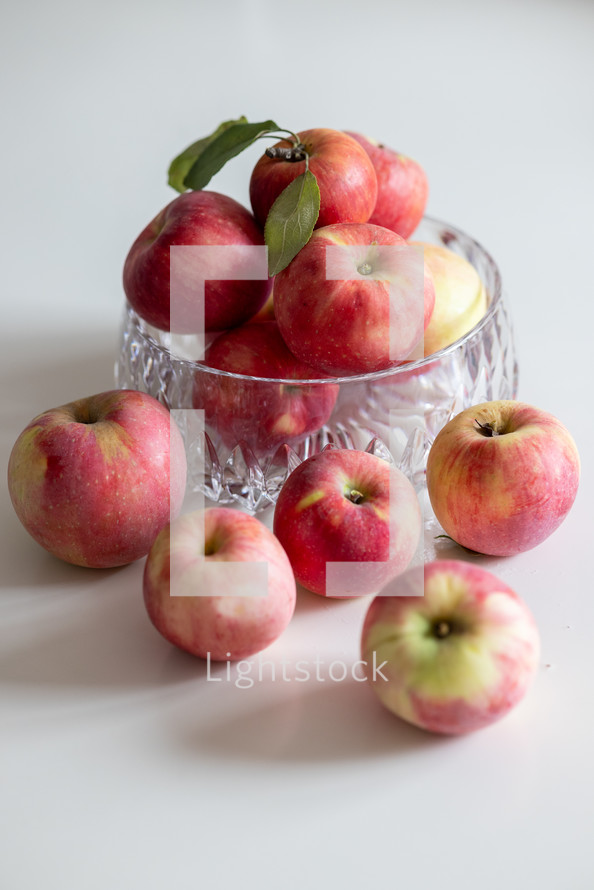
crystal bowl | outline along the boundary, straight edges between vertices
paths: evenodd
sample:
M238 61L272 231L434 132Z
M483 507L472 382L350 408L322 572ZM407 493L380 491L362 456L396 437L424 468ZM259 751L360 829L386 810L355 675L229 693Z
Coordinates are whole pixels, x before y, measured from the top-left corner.
M170 335L146 324L127 304L124 309L115 374L117 387L147 391L171 410L184 436L189 466L189 489L218 504L237 504L253 514L274 504L285 478L303 459L329 446L369 450L396 464L411 480L418 492L424 491L427 453L439 429L459 411L483 401L516 397L518 372L510 317L505 301L498 267L487 251L475 240L448 223L425 217L414 234L414 240L445 246L472 263L487 290L488 307L484 316L468 334L439 352L387 371L323 380L288 380L250 377L212 369L174 354Z

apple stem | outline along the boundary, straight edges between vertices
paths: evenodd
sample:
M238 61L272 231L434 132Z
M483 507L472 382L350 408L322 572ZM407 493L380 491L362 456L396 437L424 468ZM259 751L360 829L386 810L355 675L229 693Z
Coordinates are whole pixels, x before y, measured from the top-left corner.
M276 146L272 146L265 149L265 154L271 158L279 158L285 161L292 162L298 162L306 160L308 156L305 147L300 143L299 143L290 147Z
M208 540L205 540L204 549L204 556L207 557L211 556L215 554L219 548L219 543L215 536L211 536Z
M451 629L450 624L445 620L440 620L434 627L434 635L439 639L443 639L450 635Z
M364 499L364 495L360 491L353 489L347 496L350 501L355 504L361 503Z
M98 419L92 410L87 406L81 405L75 413L75 422L86 425L92 425L96 423Z
M305 161L306 171L309 171L309 154L304 144L300 142L298 135L292 131L287 129L282 129L278 131L262 131L257 138L261 138L278 137L279 133L287 133L293 143L291 147L277 146L271 146L265 149L265 155L271 158L276 158L291 162L298 162ZM285 141L289 141L285 136Z
M488 423L482 424L475 418L474 421L482 435L486 437L490 437L499 436L500 434L494 427L493 425Z

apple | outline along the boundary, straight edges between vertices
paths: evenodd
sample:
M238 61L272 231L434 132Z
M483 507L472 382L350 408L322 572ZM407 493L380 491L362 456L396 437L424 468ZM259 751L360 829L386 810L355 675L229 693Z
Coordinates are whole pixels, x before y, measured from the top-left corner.
M143 582L144 601L150 620L163 637L176 646L194 655L216 661L246 658L269 646L284 630L293 615L296 598L296 585L289 561L282 547L271 531L257 518L229 508L214 507L180 516L160 533L153 545L146 561Z
M372 689L386 708L409 723L435 733L462 734L488 726L505 715L523 698L536 672L539 655L539 633L529 609L512 589L483 568L463 561L443 560L412 568L391 582L371 603L365 616L361 638L362 660L368 664L376 663L381 667L374 680L368 668L366 673Z
M435 301L432 316L424 334L424 355L429 356L455 342L473 329L484 315L488 306L486 290L477 271L467 260L446 247L420 242L410 242L423 247L425 263L431 273L435 290Z
M331 415L338 393L339 385L330 383L301 382L314 380L322 375L292 355L281 336L276 321L250 322L220 335L207 348L203 365L231 373L224 375L216 375L198 368L195 375L193 393L193 407L205 409L205 423L216 429L227 446L233 448L243 439L257 455L268 454L283 444L295 444L307 435L321 428ZM284 383L252 378L274 378Z
M375 207L368 222L391 229L406 239L412 234L423 217L428 197L428 181L424 170L418 162L370 138L354 132L346 132L362 146L370 158L375 170L378 182L378 193Z
M41 546L61 559L77 565L102 568L124 565L146 555L159 532L181 507L185 491L186 459L183 440L167 409L150 395L132 390L114 390L87 397L44 412L32 420L18 438L11 452L8 468L8 484L13 506L24 527Z
M575 442L563 424L548 412L518 401L501 400L482 403L463 411L450 420L438 433L429 452L426 478L429 497L437 519L447 534L464 547L488 555L512 555L531 549L551 535L567 515L575 499L579 484L580 462Z
M248 210L230 197L212 191L190 191L180 195L166 206L139 235L131 247L124 264L123 280L126 296L131 306L145 321L161 330L184 334L220 331L241 324L256 314L266 301L271 287L265 268L265 252L262 253L263 277L247 281L245 267L253 262L254 253L248 253L251 247L264 245L263 233ZM237 280L222 280L215 278L218 272L216 256L206 257L194 251L178 252L174 266L170 261L170 248L178 246L212 247L223 246L235 249L231 257L225 260L227 278L237 269ZM202 317L196 318L204 286L204 329ZM175 309L171 312L171 276L175 289Z
M318 370L331 375L350 375L389 369L407 358L417 343L422 340L427 301L433 302L434 296L431 279L416 273L421 269L422 255L395 233L385 228L368 224L343 223L316 229L309 241L289 264L275 277L274 292L275 316L284 340L296 356Z
M377 196L377 178L372 164L367 154L357 142L345 133L327 128L313 128L297 134L308 155L309 170L315 175L320 191L320 210L316 225L321 226L342 222L366 222L373 211ZM277 157L272 158L264 154L255 165L251 176L249 189L251 205L256 218L263 227L273 202L289 184L306 169L306 160L294 162ZM292 143L287 140L281 140L272 148L291 147Z
M320 595L344 597L375 593L389 580L407 568L416 550L421 530L421 513L414 489L404 474L392 465L373 454L361 451L329 448L303 461L288 477L280 491L274 512L273 529L288 555L296 578L304 587Z

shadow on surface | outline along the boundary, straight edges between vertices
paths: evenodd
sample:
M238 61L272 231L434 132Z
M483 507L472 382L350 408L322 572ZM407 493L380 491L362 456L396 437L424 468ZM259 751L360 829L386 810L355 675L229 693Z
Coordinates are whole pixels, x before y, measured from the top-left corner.
M203 677L205 662L177 651L172 658L172 648L152 626L146 613L142 593L143 560L121 569L89 571L83 577L84 569L74 570L76 581L71 587L60 586L23 593L22 603L18 594L4 611L2 647L0 651L0 676L4 686L60 689L69 691L81 689L153 689Z
M181 745L196 754L204 753L219 758L245 761L310 763L365 758L389 757L428 747L447 744L451 739L431 735L398 719L381 706L365 681L323 682L312 681L302 683L284 684L283 695L279 700L266 703L258 702L247 711L243 707L232 711L213 725L201 725L196 722L181 731ZM253 690L240 690L246 697Z

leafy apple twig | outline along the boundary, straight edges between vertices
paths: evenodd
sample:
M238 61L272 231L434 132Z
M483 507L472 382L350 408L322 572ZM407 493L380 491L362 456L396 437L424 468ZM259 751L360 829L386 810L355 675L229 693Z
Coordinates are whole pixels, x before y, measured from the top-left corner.
M271 207L264 226L264 240L268 250L268 269L271 276L283 270L310 239L319 214L320 204L320 193L316 178L309 168L309 157L306 148L293 131L281 128L272 120L250 124L244 116L237 119L223 122L213 133L193 143L173 160L169 168L168 184L181 193L189 189L202 190L226 163L260 138L289 138L290 146L274 146L266 149L266 155L292 162L305 161L305 170L290 183L277 198Z

